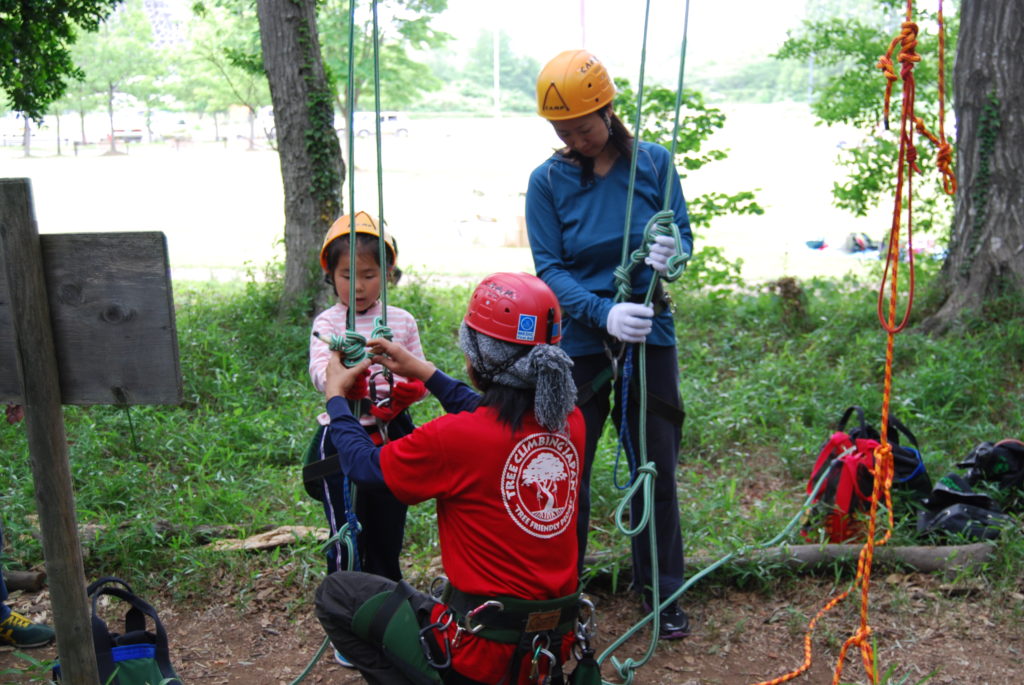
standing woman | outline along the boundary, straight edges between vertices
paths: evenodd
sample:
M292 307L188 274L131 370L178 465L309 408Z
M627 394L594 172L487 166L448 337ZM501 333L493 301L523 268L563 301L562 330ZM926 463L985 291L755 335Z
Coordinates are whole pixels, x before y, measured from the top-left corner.
M531 173L526 200L527 231L537 274L555 291L563 311L563 349L570 355L587 432L578 529L581 571L586 548L589 519L589 479L597 445L609 412L620 427L623 395L620 377L616 379L614 407L607 369L626 346L646 341L647 389L647 457L658 469L654 485L654 521L657 537L658 578L661 599L676 591L683 583L684 559L675 476L681 433L682 416L673 319L659 286L650 308L642 303L655 270L664 273L675 250L673 239L664 235L652 241L646 263L654 269L636 268L631 277L632 301L615 303L615 269L620 266L632 156L637 161L629 237L629 252L640 247L646 224L662 207L667 178L672 181L671 211L686 253L692 252L692 236L678 175L669 152L659 145L637 141L613 111L614 84L601 62L587 51L576 50L561 53L545 66L537 81L538 113L548 120L564 145ZM642 533L632 538L633 587L642 594L645 610L650 610L652 575L648 534ZM660 612L660 636L669 640L689 635L689 617L674 602ZM628 429L632 437L638 432L637 383L628 389ZM643 504L637 497L632 504L635 521Z

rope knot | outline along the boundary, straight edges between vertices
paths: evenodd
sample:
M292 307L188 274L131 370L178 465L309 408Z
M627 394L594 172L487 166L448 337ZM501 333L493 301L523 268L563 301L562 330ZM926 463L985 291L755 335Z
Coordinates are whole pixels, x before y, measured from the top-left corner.
M347 329L339 347L331 349L340 349L344 357L343 363L349 367L354 366L366 358L366 338L353 329ZM333 340L336 336L332 336L332 344Z

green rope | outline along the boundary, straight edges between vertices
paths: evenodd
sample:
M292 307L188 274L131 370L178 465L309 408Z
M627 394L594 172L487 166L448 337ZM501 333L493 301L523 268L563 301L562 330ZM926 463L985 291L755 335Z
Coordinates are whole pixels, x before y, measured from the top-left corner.
M347 328L343 348L345 365L350 367L356 365L365 358L365 338L356 332L356 294L353 286L357 259L355 201L355 172L354 151L355 147L354 114L355 92L354 84L355 76L354 62L355 56L354 46L355 38L355 0L349 0L349 16L348 77L346 87L347 108L348 178L349 202L348 213L350 218L349 237L349 298L346 320Z
M375 96L377 175L379 237L378 241L379 253L378 259L381 272L381 298L382 314L375 318L371 338L393 339L393 334L387 323L388 291L387 249L384 237L385 220L384 215L383 180L381 113L379 45L378 1L372 0L373 35L374 90ZM391 382L391 372L386 369L384 375Z
M657 476L656 467L647 460L647 429L646 342L639 344L639 393L637 469L635 478L616 510L616 525L623 534L633 538L647 528L651 558L651 612L596 659L599 665L610 656L623 685L631 685L638 669L648 662L653 655L659 638L660 624L654 619L662 609L672 603L692 584L692 580L663 602L660 597L657 533L652 513L654 498L654 480ZM649 254L649 246L655 235L670 235L674 237L676 253L669 261L669 267L664 275L654 271L643 304L650 306L659 279L674 281L681 276L690 255L683 252L681 237L671 209L671 173L666 179L666 191L663 195L662 210L654 214L647 223L639 247L630 254L629 250L636 171L638 142L642 131L642 114L647 37L649 24L650 0L646 1L640 70L638 78L637 107L634 129L637 143L631 156L621 263L615 270L616 302L627 301L632 294L631 273ZM611 653L648 622L652 623L651 639L645 652L639 659L629 658L620 663ZM681 98L688 27L689 4L687 0L680 60L676 106L670 159L674 161L680 125ZM640 520L627 527L623 522L629 505L637 494L643 497Z
M805 512L813 506L831 471L839 465L839 460L833 460L823 472L800 508L779 534L765 542L742 546L728 553L690 578L677 590L659 604L652 607L652 612L641 619L607 648L596 661L600 664L610 657L613 665L621 677L625 679L625 683L631 683L633 679L632 670L641 665L628 657L625 662L619 662L612 654L648 623L663 609L669 606L700 580L735 558L743 556L750 552L774 546L787 538L804 517ZM603 685L617 685L603 681Z

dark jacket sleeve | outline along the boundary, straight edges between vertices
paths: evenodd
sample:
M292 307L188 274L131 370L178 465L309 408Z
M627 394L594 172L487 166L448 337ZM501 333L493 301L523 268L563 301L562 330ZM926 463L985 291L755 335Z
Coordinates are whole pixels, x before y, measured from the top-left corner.
M381 486L385 485L380 466L379 449L372 441L364 428L352 414L346 400L339 395L328 400L326 407L331 420L328 429L330 438L339 455L343 473L358 485L365 486Z
M479 406L480 396L466 384L451 377L438 369L426 382L426 387L439 401L447 413L457 413L465 411L473 411Z

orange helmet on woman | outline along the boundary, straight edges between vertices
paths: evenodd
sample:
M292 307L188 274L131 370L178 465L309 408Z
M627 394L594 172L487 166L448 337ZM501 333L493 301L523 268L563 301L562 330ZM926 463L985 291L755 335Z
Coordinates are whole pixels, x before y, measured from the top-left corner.
M560 53L543 68L537 80L537 113L549 121L556 121L574 119L596 111L613 101L615 88L611 78L604 66L595 56L585 50L571 50Z
M557 298L545 282L532 274L501 272L486 277L476 288L471 297L464 320L467 326L482 334L507 342L525 345L556 344L561 340L561 313Z
M324 271L328 271L327 258L327 249L331 242L340 237L349 235L351 231L351 215L344 215L335 221L326 235L319 255L321 265ZM380 239L382 236L382 232L376 219L367 213L360 211L355 214L355 233L371 235ZM383 230L383 240L388 249L391 262L393 265L397 258L397 247L394 238Z

